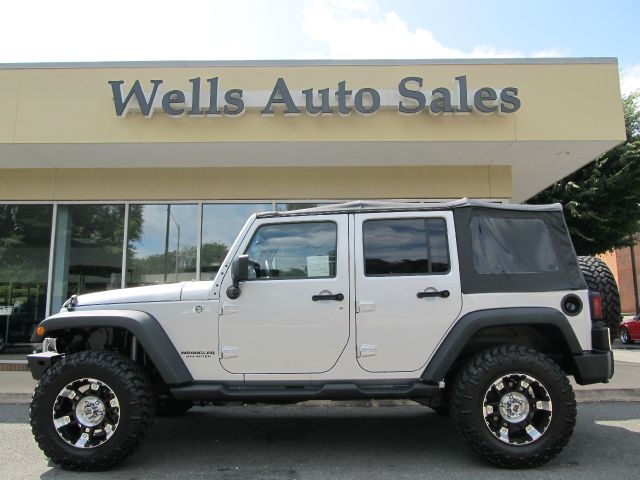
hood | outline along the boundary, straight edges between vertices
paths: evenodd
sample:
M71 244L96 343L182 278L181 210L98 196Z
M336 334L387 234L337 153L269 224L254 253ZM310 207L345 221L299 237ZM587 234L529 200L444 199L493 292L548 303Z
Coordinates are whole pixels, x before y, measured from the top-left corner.
M124 289L112 290L87 294L78 296L75 303L76 307L99 305L150 302L175 301L181 300L181 292L185 284L190 282L182 282L178 283L138 287Z

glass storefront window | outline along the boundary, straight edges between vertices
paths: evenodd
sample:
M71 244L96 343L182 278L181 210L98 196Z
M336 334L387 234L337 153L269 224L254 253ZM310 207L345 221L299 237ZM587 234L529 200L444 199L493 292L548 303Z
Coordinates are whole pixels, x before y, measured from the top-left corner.
M201 280L213 279L235 238L250 215L260 212L272 211L272 203L258 203L254 204L203 204L201 263Z
M3 346L9 343L27 343L37 323L44 318L45 314L48 271L53 205L6 205L0 205L0 342Z
M57 312L68 296L119 288L121 287L122 252L124 229L124 205L62 204L58 206L55 239L53 284L51 313Z
M126 276L126 287L177 282L196 279L196 271L198 224L198 204L157 204L155 205L130 205L128 228Z

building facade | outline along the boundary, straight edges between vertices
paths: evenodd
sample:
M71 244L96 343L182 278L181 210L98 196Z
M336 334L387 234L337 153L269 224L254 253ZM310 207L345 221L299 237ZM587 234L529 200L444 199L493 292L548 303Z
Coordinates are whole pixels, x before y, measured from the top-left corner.
M640 292L638 287L640 271L640 245L636 243L633 247L620 248L604 254L598 255L607 265L610 269L615 279L619 289L621 306L621 312L625 315L636 315L640 314Z
M421 202L468 197L504 202L521 202L625 140L617 62L609 58L533 60L208 62L0 65L0 337L6 346L25 344L37 322L50 312L56 312L69 295L114 288L212 278L237 232L251 213L274 209L289 209L354 199L389 199Z

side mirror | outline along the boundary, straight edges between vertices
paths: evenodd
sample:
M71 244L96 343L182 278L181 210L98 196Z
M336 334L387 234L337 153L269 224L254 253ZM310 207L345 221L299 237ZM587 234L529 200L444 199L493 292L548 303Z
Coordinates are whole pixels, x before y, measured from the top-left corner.
M235 259L232 264L232 277L235 282L242 282L248 280L249 276L249 268L248 270L249 262L249 255L241 255Z
M232 262L231 273L233 284L228 287L226 293L228 298L235 299L239 297L241 292L239 286L240 282L248 280L249 276L248 263L249 265L249 259L248 255L241 255Z

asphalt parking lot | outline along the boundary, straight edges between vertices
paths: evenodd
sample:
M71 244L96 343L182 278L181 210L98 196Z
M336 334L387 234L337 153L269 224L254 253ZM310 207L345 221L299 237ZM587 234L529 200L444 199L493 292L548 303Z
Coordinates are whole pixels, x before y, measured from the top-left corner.
M615 402L610 403L583 403L579 405L579 419L572 440L564 451L548 464L535 470L514 472L493 468L479 459L453 431L449 420L420 405L371 407L335 405L327 406L292 405L288 406L236 406L196 408L181 417L157 420L149 437L139 450L124 463L109 471L89 474L66 472L49 463L33 441L27 421L28 405L0 404L0 479L92 479L107 478L130 479L212 479L235 480L252 479L273 480L288 479L394 479L439 478L513 479L514 475L523 478L565 479L638 478L637 455L640 438L640 402Z

